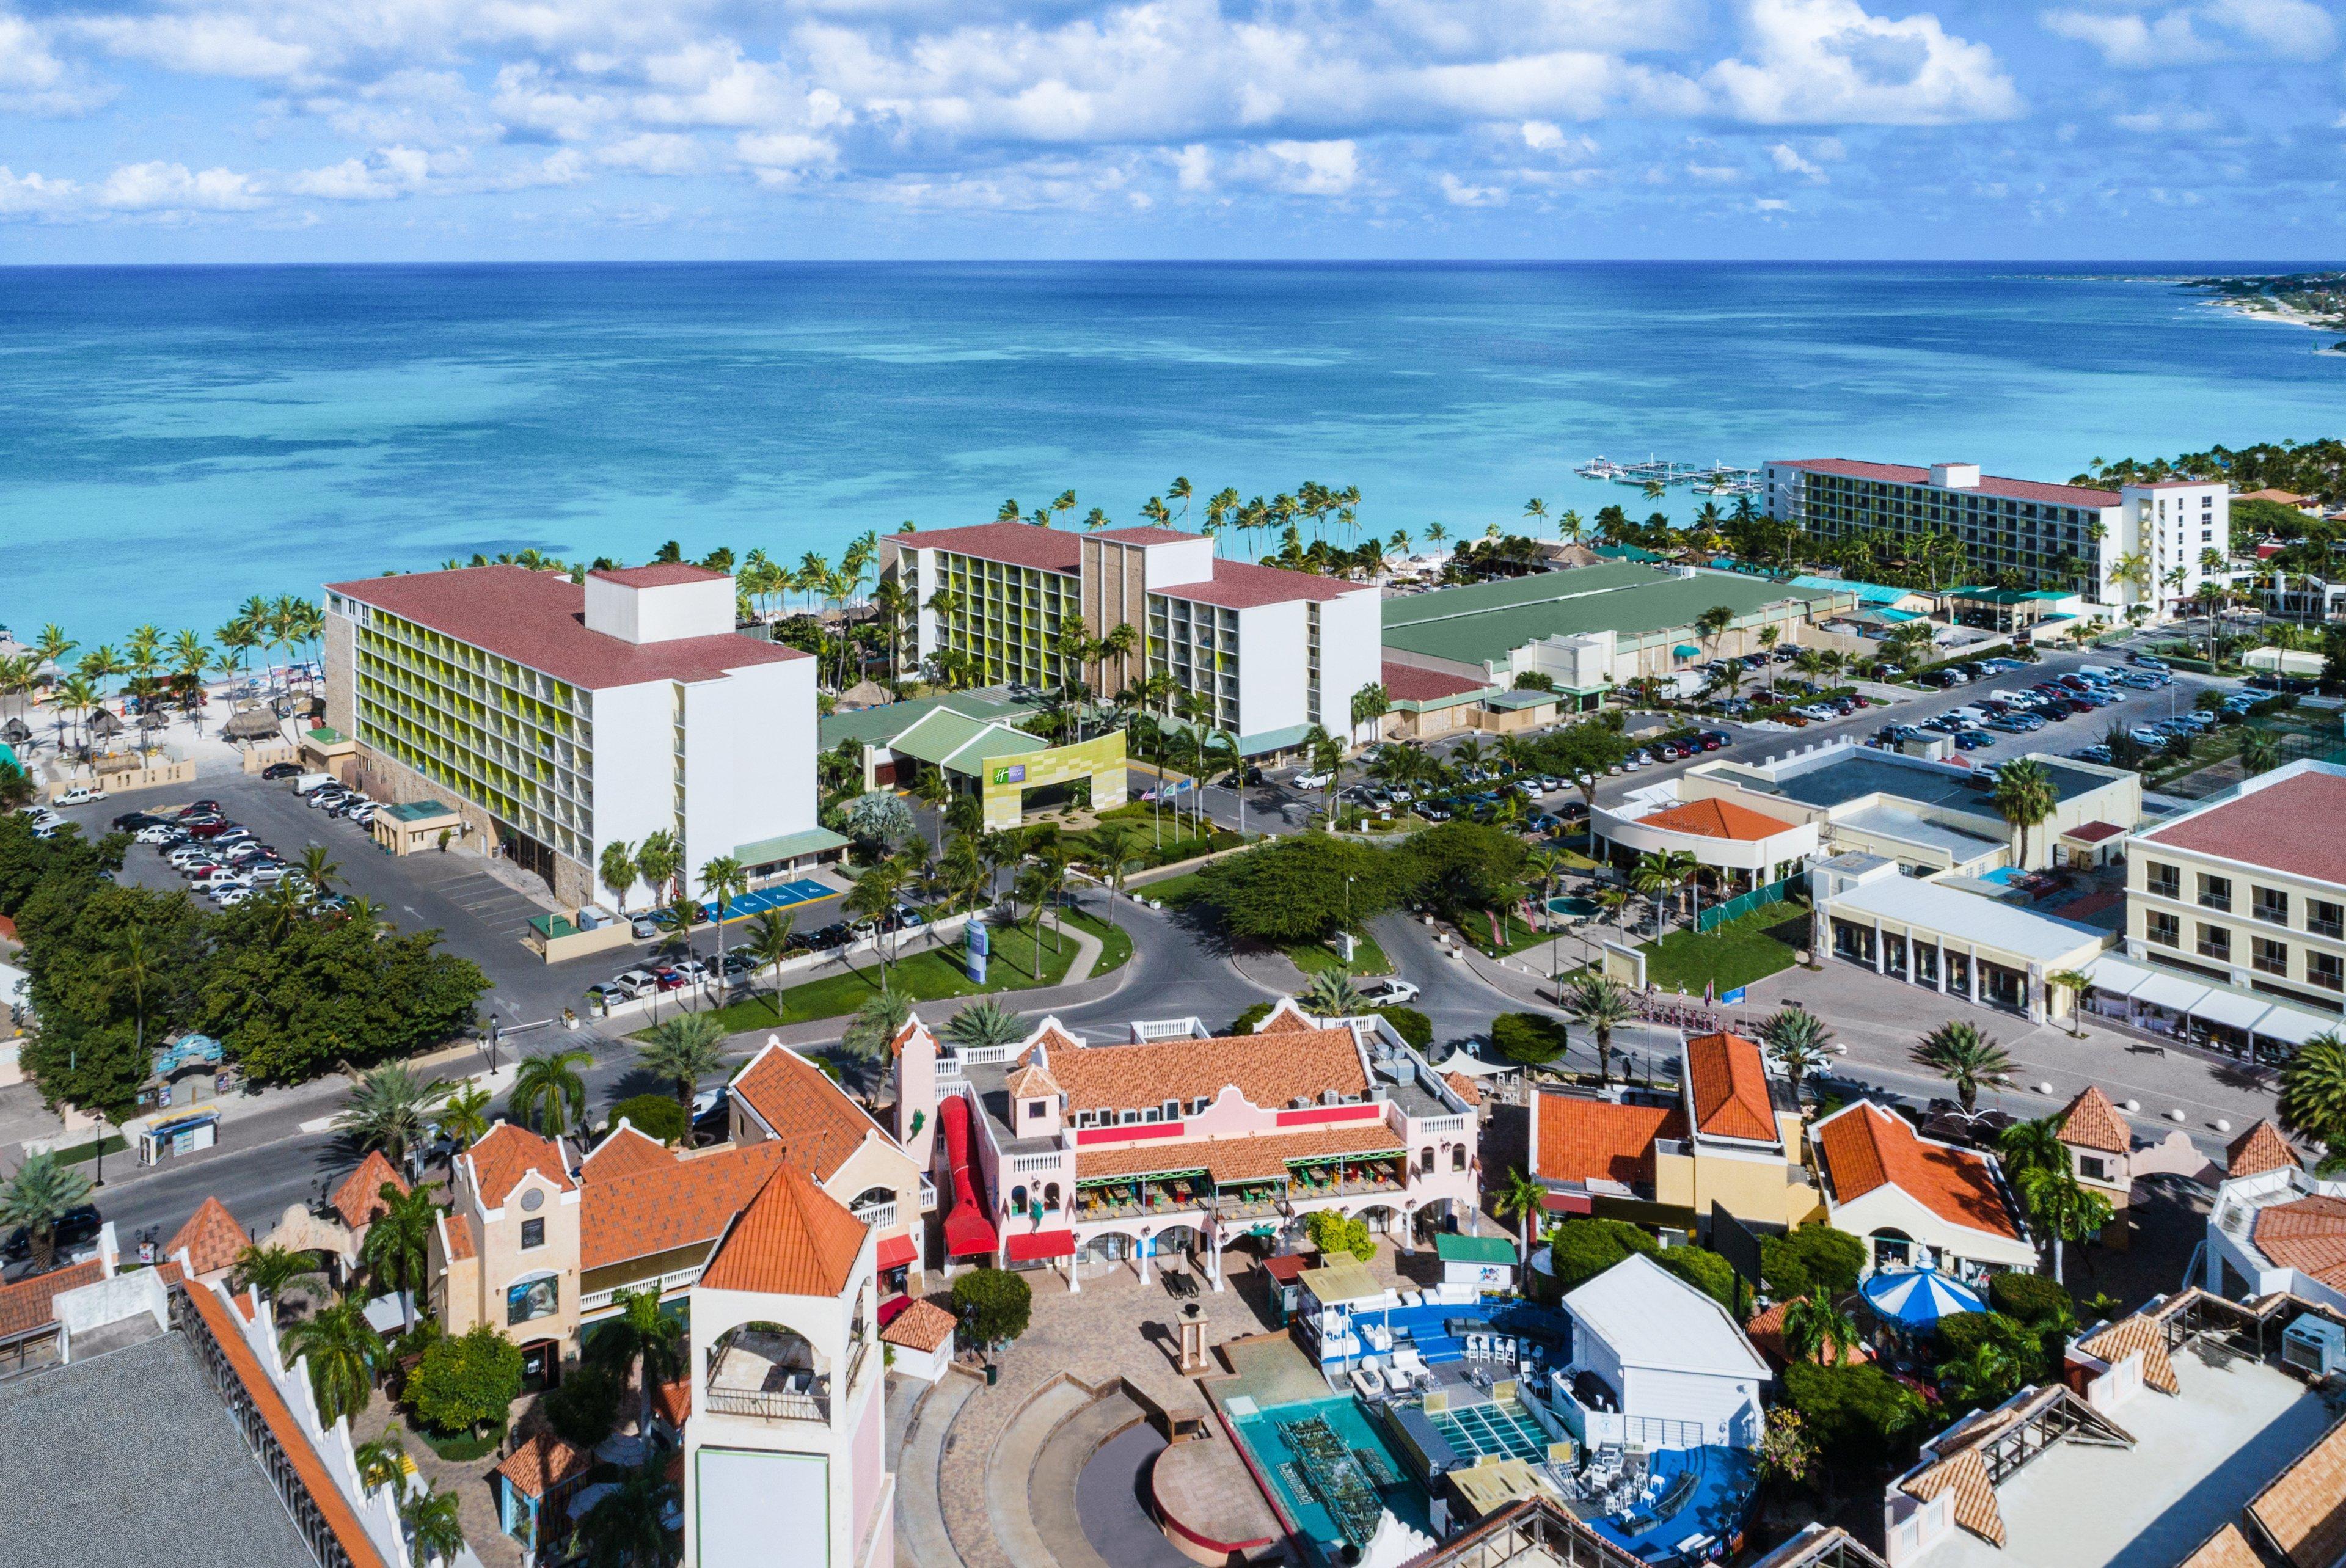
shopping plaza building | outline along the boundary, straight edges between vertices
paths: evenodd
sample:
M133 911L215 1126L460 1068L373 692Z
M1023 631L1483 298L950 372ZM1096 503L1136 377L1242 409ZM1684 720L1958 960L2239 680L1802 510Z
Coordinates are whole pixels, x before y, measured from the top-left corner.
M2015 573L2030 588L2069 590L2082 585L2088 602L2121 610L2140 603L2157 619L2171 615L2178 602L2195 597L2208 579L2200 556L2210 547L2229 556L2229 488L2220 482L2178 481L2125 485L2115 491L1984 475L1974 463L1940 463L1928 467L1828 459L1775 461L1765 465L1765 503L1769 516L1795 523L1828 541L1874 532L1910 541L1945 532L1963 541L1971 576L1987 580ZM2148 588L2122 573L2121 565L2138 555L2147 560Z
M1079 681L1105 700L1161 671L1179 691L1199 693L1213 701L1212 728L1236 736L1245 755L1259 756L1293 748L1315 723L1341 739L1352 730L1352 698L1381 678L1381 592L1377 587L1220 558L1209 537L1167 528L1134 527L1080 535L1024 524L1004 523L882 537L882 571L905 584L918 606L916 653L924 661L950 650L968 658L974 684L1038 687ZM1063 632L1076 627L1096 643L1126 625L1133 628L1132 651L1071 667L1061 648Z
M592 572L576 584L566 574L501 565L371 578L326 585L327 725L356 741L360 788L399 805L444 805L471 846L506 856L544 879L566 904L600 898L595 869L605 846L667 830L680 843L687 883L699 892L698 868L729 856L758 874L782 874L842 842L817 824L815 662L805 654L736 630L733 578L683 564Z

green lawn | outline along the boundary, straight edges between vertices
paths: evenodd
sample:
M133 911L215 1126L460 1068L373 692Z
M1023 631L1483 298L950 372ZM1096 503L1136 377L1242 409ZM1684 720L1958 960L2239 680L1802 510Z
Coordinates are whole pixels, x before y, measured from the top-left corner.
M1325 943L1304 942L1281 949L1292 962L1308 975L1341 970L1345 967L1335 950ZM1381 975L1392 973L1393 964L1372 937L1362 933L1357 936L1354 957L1349 972L1355 975Z
M1777 935L1803 940L1809 914L1804 905L1782 904L1760 910L1705 934L1681 930L1640 945L1647 956L1648 983L1663 990L1700 993L1708 982L1721 993L1790 967L1797 960L1797 949Z
M71 1165L89 1162L98 1157L101 1148L104 1155L116 1155L123 1152L129 1147L125 1138L117 1135L108 1135L101 1145L89 1139L81 1139L55 1150L58 1163Z
M986 985L973 984L963 972L961 944L913 953L888 965L889 987L914 1003L1054 985L1063 980L1077 949L1072 938L1060 941L1047 924L1042 933L1039 972L1035 967L1036 944L1029 930L994 931ZM785 988L781 993L782 1014L777 1019L771 990L764 987L715 1013L720 1025L729 1033L852 1014L880 988L880 969L875 956L864 955L857 971ZM1103 950L1094 975L1113 970L1129 960L1131 946L1128 935L1088 914L1068 911L1064 924L1087 932L1101 942ZM641 1040L650 1032L647 1028L631 1036ZM661 1016L669 1016L675 1009L664 1006Z
M1128 890L1161 902L1169 908L1178 908L1194 899L1203 891L1199 873L1191 872L1143 884L1128 885Z

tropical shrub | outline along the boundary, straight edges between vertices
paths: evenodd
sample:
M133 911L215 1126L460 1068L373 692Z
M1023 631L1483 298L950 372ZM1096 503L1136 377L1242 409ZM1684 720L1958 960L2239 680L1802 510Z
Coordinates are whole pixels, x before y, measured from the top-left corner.
M545 1398L546 1414L555 1432L566 1441L582 1450L594 1448L608 1436L615 1425L625 1391L621 1380L605 1367L590 1361L581 1365Z
M1871 1362L1824 1364L1802 1362L1787 1367L1781 1378L1784 1402L1800 1414L1808 1431L1821 1448L1851 1463L1876 1465L1898 1440L1922 1419L1924 1408L1920 1398Z
M1994 1310L2034 1329L2065 1326L2074 1321L2074 1307L2068 1291L2059 1283L2044 1276L2021 1272L2009 1272L1994 1276L1989 1282L1989 1301Z
M1305 1227L1308 1237L1323 1257L1331 1258L1347 1254L1363 1263L1375 1257L1377 1246L1365 1221L1358 1218L1349 1218L1333 1211L1315 1211L1307 1217Z
M988 1345L1014 1339L1025 1331L1031 1316L1031 1289L1025 1279L1007 1270L987 1268L971 1270L954 1280L951 1292L954 1310L971 1337Z
M1506 1059L1531 1065L1544 1064L1564 1053L1568 1038L1565 1025L1557 1020L1535 1013L1515 1013L1498 1015L1493 1022L1492 1035L1493 1044Z
M1388 1007L1382 1010L1382 1014L1408 1044L1422 1051L1431 1044L1433 1032L1432 1022L1424 1013L1405 1007Z
M648 1094L628 1097L613 1107L608 1125L614 1129L621 1119L627 1120L637 1131L668 1145L681 1144L689 1133L689 1121L687 1112L671 1095Z
M1658 1264L1708 1294L1732 1311L1738 1304L1738 1282L1731 1265L1719 1254L1700 1247L1689 1246L1668 1248L1655 1255Z
M524 1370L521 1350L493 1328L483 1323L461 1337L442 1338L432 1344L405 1385L405 1399L422 1423L444 1434L474 1431L502 1419L521 1390Z

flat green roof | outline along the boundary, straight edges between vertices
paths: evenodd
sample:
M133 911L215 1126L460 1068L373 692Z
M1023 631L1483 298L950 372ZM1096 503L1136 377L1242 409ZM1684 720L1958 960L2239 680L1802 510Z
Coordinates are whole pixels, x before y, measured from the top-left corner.
M1814 602L1836 596L1831 591L1800 588L1728 575L1704 573L1689 577L1661 575L1642 567L1590 567L1529 579L1438 592L1387 604L1382 642L1389 648L1487 667L1503 663L1513 650L1540 638L1608 630L1628 636L1691 627L1698 616L1715 606L1726 606L1739 618L1788 600ZM1620 576L1610 589L1543 598L1520 584L1594 579ZM1486 588L1515 588L1518 597L1489 604ZM1396 622L1396 608L1409 616Z
M1382 603L1383 625L1388 628L1531 604L1563 600L1670 580L1648 566L1627 564L1587 566L1556 572L1537 572L1516 577L1387 599Z
M1519 1260L1515 1244L1502 1236L1473 1236L1441 1231L1435 1237L1435 1248L1438 1257L1444 1262L1460 1262L1490 1265L1514 1265Z
M1016 723L1044 708L1040 698L1012 697L1005 687L944 694L822 717L819 725L820 742L824 750L837 747L842 740L852 739L874 746L883 746L926 714L941 708L970 718Z
M445 816L456 816L455 809L434 799L389 806L386 809L389 815L401 821L413 822Z
M826 828L818 826L796 832L737 846L731 857L748 868L774 863L845 847L849 841L843 835Z

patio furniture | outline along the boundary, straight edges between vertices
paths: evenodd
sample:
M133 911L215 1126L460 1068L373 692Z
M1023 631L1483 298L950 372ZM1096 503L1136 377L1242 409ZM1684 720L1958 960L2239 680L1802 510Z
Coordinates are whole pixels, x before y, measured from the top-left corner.
M1351 1378L1353 1387L1362 1397L1373 1400L1382 1399L1385 1392L1385 1383L1381 1374L1372 1367L1363 1364L1353 1368Z

